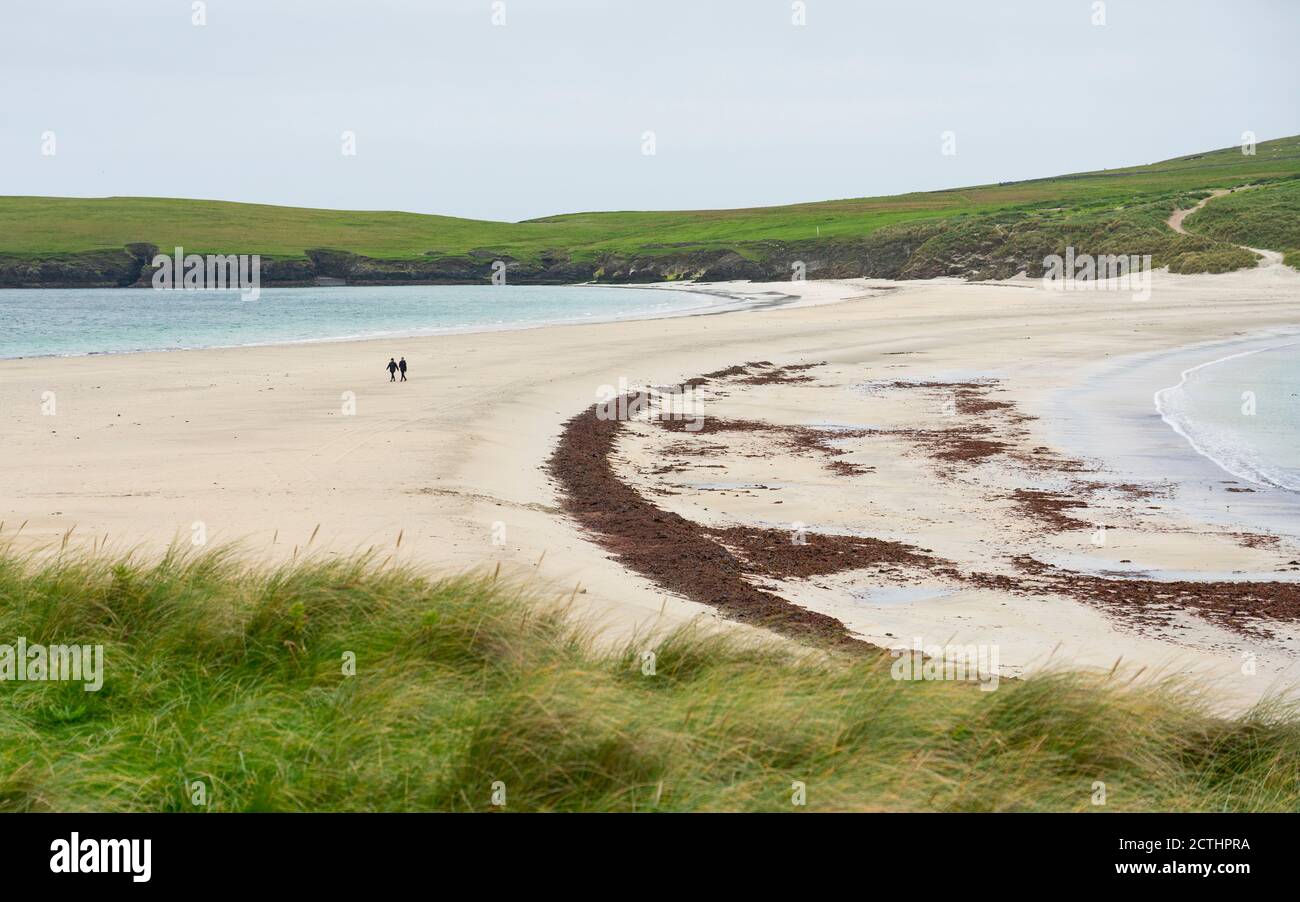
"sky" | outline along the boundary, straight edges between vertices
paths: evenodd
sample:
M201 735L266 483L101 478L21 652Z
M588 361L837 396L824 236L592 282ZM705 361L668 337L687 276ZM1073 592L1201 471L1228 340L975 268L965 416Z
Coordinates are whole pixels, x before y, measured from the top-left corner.
M1300 133L1300 2L1296 0L1105 0L991 0L353 0L5 0L0 6L0 194L189 197L342 209L401 210L510 221L584 210L733 208L929 190L1145 163L1240 143L1247 130L1262 140Z

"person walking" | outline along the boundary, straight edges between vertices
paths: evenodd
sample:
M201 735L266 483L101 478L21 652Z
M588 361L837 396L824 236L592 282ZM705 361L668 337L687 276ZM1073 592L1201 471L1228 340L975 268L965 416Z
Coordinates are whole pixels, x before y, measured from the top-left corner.
M406 376L407 370L407 364L404 357L399 362L398 366L401 376L400 381L404 382L408 381Z
M390 358L390 360L386 367L390 374L390 382L396 382L396 374L398 370L398 365L394 359Z

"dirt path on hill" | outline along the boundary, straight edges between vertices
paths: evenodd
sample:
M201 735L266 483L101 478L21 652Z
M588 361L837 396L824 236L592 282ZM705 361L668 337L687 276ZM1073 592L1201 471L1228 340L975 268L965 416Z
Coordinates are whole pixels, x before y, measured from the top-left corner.
M1174 231L1180 234L1189 234L1182 225L1183 221L1190 215L1198 211L1210 201L1218 197L1232 193L1231 189L1215 189L1210 196L1203 199L1193 207L1174 211L1167 221L1167 225Z
M1187 232L1183 225L1184 220L1192 214L1198 211L1213 199L1242 190L1249 190L1255 186L1247 186L1237 189L1215 189L1210 196L1203 199L1193 207L1174 211L1167 221L1167 225L1174 231L1180 234L1196 234ZM1265 249L1242 246L1263 258L1256 266L1261 267L1267 267L1281 265L1285 256L1280 252Z

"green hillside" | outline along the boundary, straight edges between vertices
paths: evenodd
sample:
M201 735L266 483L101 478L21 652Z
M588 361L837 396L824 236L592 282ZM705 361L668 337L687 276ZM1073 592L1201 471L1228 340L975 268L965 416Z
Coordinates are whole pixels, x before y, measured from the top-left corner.
M410 213L338 211L178 199L0 197L0 284L128 284L143 276L139 260L152 247L202 253L257 253L274 261L263 278L290 283L328 274L363 282L478 281L486 277L493 259L507 260L514 281L646 281L659 278L708 277L788 278L791 260L805 260L810 277L962 275L973 278L1008 276L1070 243L1095 253L1153 253L1157 265L1172 264L1182 272L1210 269L1239 243L1291 252L1300 240L1278 220L1294 210L1300 166L1300 136L1260 143L1253 157L1233 147L1142 166L943 191L737 210L578 213L516 223L503 223ZM1261 187L1211 204L1186 223L1193 235L1178 236L1163 224L1170 211L1192 205L1212 189L1245 185ZM1250 255L1237 252L1237 265L1249 265Z

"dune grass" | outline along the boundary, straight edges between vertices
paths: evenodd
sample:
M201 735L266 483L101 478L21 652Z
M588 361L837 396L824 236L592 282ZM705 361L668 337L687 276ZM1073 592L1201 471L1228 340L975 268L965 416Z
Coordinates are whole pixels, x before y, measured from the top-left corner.
M0 683L0 808L21 811L492 810L493 783L503 784L507 811L932 810L1294 810L1300 806L1300 724L1291 708L1275 703L1235 720L1213 718L1189 692L1172 686L1126 689L1121 678L1063 673L1002 683L991 693L967 683L894 681L887 654L852 658L689 627L612 649L596 643L557 603L480 575L438 579L361 559L309 560L275 570L248 566L228 550L196 555L174 552L155 562L68 554L40 561L0 554L0 642L103 644L106 680L98 693L70 683ZM806 809L792 805L793 782L806 784ZM1106 805L1092 805L1097 781L1106 783ZM642 670L646 650L656 653L653 676ZM193 804L195 781L203 783L205 804ZM355 656L355 675L344 674L347 652Z
M1241 191L1219 198L1188 218L1184 223L1188 230L1220 241L1283 252L1287 265L1296 266L1296 259L1300 254L1300 177L1260 188Z

